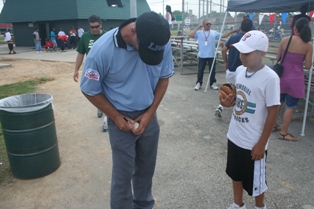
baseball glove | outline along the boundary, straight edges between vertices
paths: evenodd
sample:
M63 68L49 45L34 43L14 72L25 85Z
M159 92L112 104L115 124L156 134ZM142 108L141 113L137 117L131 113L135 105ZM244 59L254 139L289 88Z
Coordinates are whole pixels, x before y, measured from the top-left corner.
M220 95L221 93L222 100L225 100L226 97L228 97L228 95L233 94L235 98L236 94L236 86L234 84L228 83L224 83L226 84L222 84L219 90Z

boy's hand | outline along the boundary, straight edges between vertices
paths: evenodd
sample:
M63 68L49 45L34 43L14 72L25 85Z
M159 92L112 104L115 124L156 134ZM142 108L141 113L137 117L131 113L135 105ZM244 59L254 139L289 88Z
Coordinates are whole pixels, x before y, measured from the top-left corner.
M222 85L219 90L220 102L221 105L227 107L235 106L234 105L236 100L236 89L235 85L234 85L230 83L226 83Z
M265 145L264 145L257 143L253 148L251 152L252 160L259 160L263 158L265 153Z
M231 94L230 93L227 97L226 96L224 100L222 97L222 94L221 93L219 94L220 98L220 104L225 107L231 107L235 105L236 99L235 95Z

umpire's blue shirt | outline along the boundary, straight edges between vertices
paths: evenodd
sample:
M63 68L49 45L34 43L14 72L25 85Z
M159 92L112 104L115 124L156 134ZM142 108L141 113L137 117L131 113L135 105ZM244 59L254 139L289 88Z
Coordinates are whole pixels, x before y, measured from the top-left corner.
M95 43L87 56L82 74L80 86L82 91L86 94L92 96L102 93L117 110L128 111L132 111L143 110L149 107L152 103L154 99L154 92L157 84L160 78L168 78L172 76L174 71L170 41L167 44L165 48L163 61L159 65L151 66L146 64L140 59L139 54L132 46L126 44L122 38L119 29L115 28L101 36Z

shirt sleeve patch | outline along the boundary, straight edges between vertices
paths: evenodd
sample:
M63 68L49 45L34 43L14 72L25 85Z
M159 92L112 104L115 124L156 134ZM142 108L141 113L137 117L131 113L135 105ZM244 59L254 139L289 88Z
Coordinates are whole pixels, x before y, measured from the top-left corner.
M94 80L99 81L99 79L100 75L99 75L98 71L94 70L90 68L89 68L85 71L85 75L84 76L88 78L89 79L90 79Z

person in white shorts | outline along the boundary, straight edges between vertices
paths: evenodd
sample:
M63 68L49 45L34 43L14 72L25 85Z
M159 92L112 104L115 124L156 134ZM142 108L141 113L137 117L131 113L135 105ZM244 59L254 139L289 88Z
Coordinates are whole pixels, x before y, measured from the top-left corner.
M268 139L271 133L278 114L280 103L280 88L278 75L271 69L262 62L268 48L268 37L263 33L257 30L253 30L246 33L239 42L233 45L240 51L240 57L242 61L243 65L237 68L236 84L236 96L231 94L223 100L220 95L221 104L226 107L234 106L227 135L228 139L228 148L226 172L228 176L232 179L233 191L233 202L227 209L247 209L243 201L243 190L247 191L248 195L255 197L255 202L254 209L266 209L264 202L264 193L268 188L266 182L266 162L268 143Z

